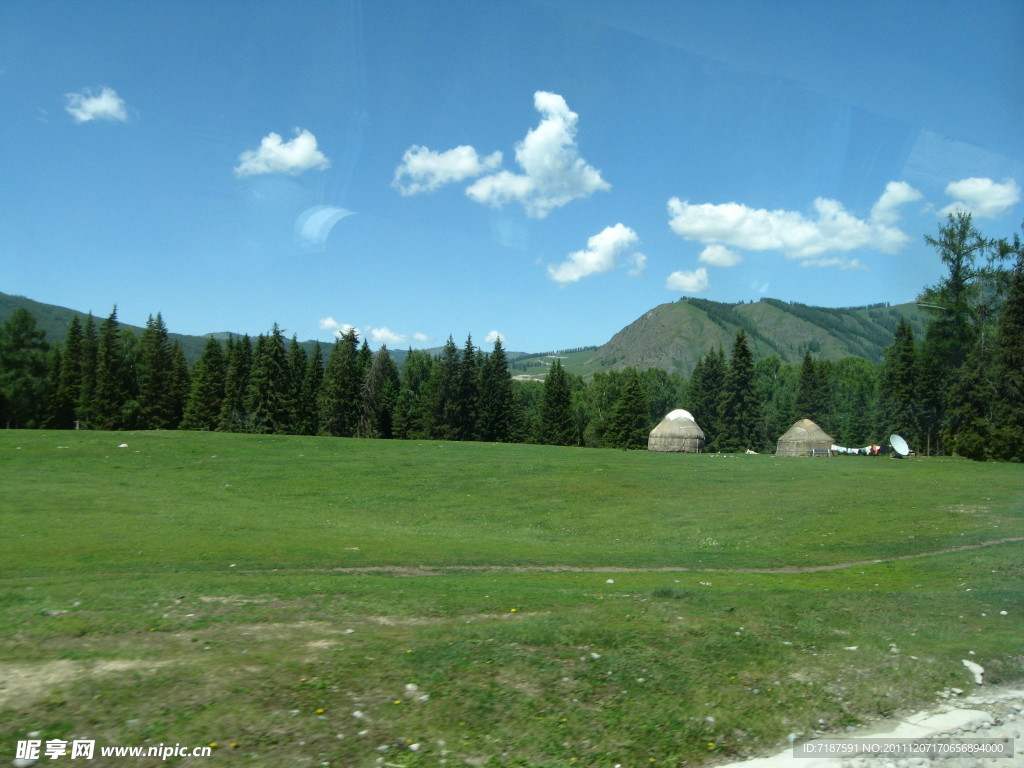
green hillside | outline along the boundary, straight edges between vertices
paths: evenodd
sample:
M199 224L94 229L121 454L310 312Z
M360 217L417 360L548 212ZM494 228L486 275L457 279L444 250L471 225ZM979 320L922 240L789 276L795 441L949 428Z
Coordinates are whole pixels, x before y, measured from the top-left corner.
M834 360L855 355L879 363L884 349L891 341L899 317L908 318L917 334L924 334L925 314L913 303L891 306L884 304L855 308L824 308L766 298L754 303L731 304L687 297L676 302L659 305L625 327L600 347L587 347L537 354L507 351L513 375L541 379L554 358L559 358L567 371L589 378L597 373L632 366L640 369L658 368L688 376L697 360L716 345L729 350L740 327L748 333L756 357L777 355L786 363L799 363L808 348L817 357ZM0 292L0 324L20 306L32 313L48 339L62 341L73 314L85 319L85 313ZM208 336L170 334L171 340L180 342L189 361L199 358ZM405 349L390 350L398 366L405 360ZM315 341L305 341L300 343L311 352ZM141 327L122 324L136 333L141 333ZM226 339L228 333L211 334ZM106 315L95 317L98 324ZM173 318L165 318L173 328Z
M816 357L835 360L854 355L879 363L885 347L891 343L899 317L907 317L917 334L923 334L925 322L923 312L914 304L890 306L882 304L859 308L825 308L765 299L755 303L735 305L690 298L656 307L627 326L575 368L567 364L567 368L587 377L597 372L634 366L641 369L655 367L688 376L698 359L714 346L730 349L738 329L745 329L757 357L776 355L786 363L799 363L808 348Z

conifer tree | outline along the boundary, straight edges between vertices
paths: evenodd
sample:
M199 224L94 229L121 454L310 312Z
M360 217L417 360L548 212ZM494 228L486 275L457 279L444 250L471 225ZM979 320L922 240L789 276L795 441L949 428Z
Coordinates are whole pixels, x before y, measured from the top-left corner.
M138 366L138 399L140 414L140 427L146 429L165 429L171 427L175 416L175 398L172 392L172 366L171 345L166 327L160 313L154 318L150 315L140 338Z
M100 326L96 362L96 381L92 404L94 428L110 430L123 428L123 412L125 404L129 401L125 363L126 356L115 305L111 313Z
M829 384L824 361L814 361L809 348L805 353L800 371L795 400L795 411L792 415L794 420L805 418L810 419L827 431L833 428L830 416L832 411Z
M718 442L718 450L732 452L748 449L760 450L764 441L758 430L761 418L754 377L754 365L752 353L748 345L745 331L741 328L737 333L732 352L723 392L719 407L721 433Z
M246 409L250 416L250 430L254 432L284 434L291 430L292 405L289 395L290 378L284 341L279 327L275 322L270 335L260 335L255 346L247 393Z
M390 439L393 435L393 415L399 389L399 372L384 344L374 356L365 380L362 392L362 409L359 424L358 434L362 437Z
M394 411L393 422L393 433L396 438L422 438L428 436L427 411L427 391L433 363L431 356L426 351L409 349L402 370L400 388Z
M290 406L289 422L291 426L290 430L295 433L301 433L302 388L308 366L308 355L304 349L297 340L297 336L293 334L287 350L287 387Z
M169 428L177 429L183 417L191 385L191 375L187 359L181 344L177 340L172 343L171 352L171 367L169 391L171 418Z
M718 437L721 431L720 420L720 405L727 371L724 352L720 347L710 351L697 362L691 375L689 386L689 409L706 435L706 450L710 451L717 450Z
M426 420L428 436L432 439L443 440L452 440L457 439L455 419L458 388L458 377L460 365L460 353L450 335L440 355L434 362L431 368L431 375L426 388L427 405Z
M943 438L945 446L952 453L979 461L992 457L996 423L995 415L999 400L999 387L995 377L995 364L991 340L988 333L982 330L968 359L958 372L950 386L943 424Z
M196 430L215 430L220 420L225 395L227 364L222 346L217 338L210 337L192 370L190 392L180 426L181 429Z
M93 428L95 420L95 397L98 354L98 339L93 316L90 311L82 328L81 357L81 373L79 395L76 405L76 427L85 428Z
M48 426L61 429L71 429L75 427L77 405L81 399L83 339L82 327L77 314L73 315L69 325L61 356L59 375L54 385L54 394L48 418Z
M490 442L508 442L511 437L513 422L514 405L511 376L508 369L508 362L503 346L502 341L500 337L495 339L493 350L485 359L481 367L480 384L478 405L477 436L479 440Z
M245 335L240 339L229 337L226 350L226 364L225 389L218 427L220 431L233 432L243 432L249 428L250 416L247 410L247 396L253 356L252 344L249 336Z
M297 430L299 434L308 435L313 435L317 433L318 425L318 400L324 376L324 364L321 346L318 341L314 346L306 366L301 385L297 411Z
M571 407L572 401L567 375L559 359L556 358L550 366L544 380L540 414L538 441L543 444L566 446L575 444L574 426Z
M998 425L996 437L995 456L1007 460L1024 461L1024 248L1019 237L1015 236L1012 248L1017 255L1015 267L1010 278L1006 299L999 317L998 342L995 363L995 372L998 388L996 415Z
M648 409L639 377L635 369L631 367L624 370L622 387L611 409L605 434L606 441L611 447L627 449L642 449L647 447L650 428L647 415Z
M896 329L893 342L884 352L884 360L879 371L878 425L876 431L880 438L894 433L906 438L919 452L922 437L921 414L921 378L913 331L909 323L901 317Z
M348 437L355 435L357 428L361 405L362 376L358 366L358 337L354 329L349 329L343 336L337 339L328 358L319 399L319 434Z
M0 415L0 426L8 428L32 428L40 426L44 418L47 395L48 344L45 340L45 331L36 328L36 318L23 308L18 307L0 328L0 397L2 404Z
M480 366L472 339L468 336L458 365L457 378L451 416L454 440L473 440L476 436L477 409L480 389Z

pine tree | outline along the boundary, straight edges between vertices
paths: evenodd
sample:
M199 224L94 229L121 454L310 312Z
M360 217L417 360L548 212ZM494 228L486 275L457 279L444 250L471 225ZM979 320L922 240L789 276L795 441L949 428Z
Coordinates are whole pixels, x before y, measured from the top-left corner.
M689 386L689 409L706 435L706 451L718 450L718 437L721 431L720 416L720 405L727 372L724 352L720 347L716 350L711 350L697 362L691 375Z
M82 329L81 360L81 374L79 394L79 398L76 404L76 427L85 428L94 428L95 418L95 402L96 380L98 357L98 338L94 318L90 312Z
M169 388L170 418L169 429L177 429L181 423L191 386L191 378L189 366L183 349L179 341L174 341L171 348L171 368Z
M250 430L254 432L284 434L291 430L292 406L289 395L290 379L284 342L280 329L275 322L270 335L260 335L255 346L246 399L246 409L250 416L251 423Z
M480 365L472 339L468 336L459 361L451 418L454 440L475 440L477 428L477 411L480 389Z
M879 371L878 424L876 432L879 437L897 433L920 450L920 442L922 438L921 419L921 378L913 331L908 322L901 318L896 329L893 342L884 352L884 360Z
M459 369L461 356L450 335L441 354L434 362L431 368L431 376L426 389L426 420L428 436L432 439L441 440L452 440L457 438L455 419Z
M508 369L508 362L500 337L495 339L493 350L487 357L481 367L479 398L477 409L478 416L477 427L477 439L487 442L509 442L512 433L514 405L511 376Z
M110 430L124 428L123 411L129 399L126 383L127 373L125 369L125 352L116 307L100 326L96 363L96 380L92 406L94 428Z
M623 385L611 409L605 436L606 441L611 447L627 449L646 449L650 428L647 415L648 409L638 374L634 368L627 368L624 372Z
M308 356L305 350L297 340L297 336L293 334L288 346L287 357L287 385L290 407L289 422L293 433L301 433L302 389L308 366Z
M1005 460L1024 461L1024 248L1019 238L1015 235L1012 249L1017 255L1016 263L1010 279L1006 299L1000 314L998 330L998 344L995 359L995 372L998 388L996 411L997 429L994 438L994 452L997 457Z
M794 405L795 409L792 420L807 418L815 422L827 432L834 427L831 423L832 400L824 361L814 361L809 348L805 353L800 371Z
M33 315L19 306L0 328L0 425L9 428L32 428L40 426L45 416L45 407L47 395L48 345L45 340L45 331L36 328L36 321Z
M217 338L209 337L201 355L193 367L189 395L181 423L179 428L190 430L214 430L218 426L225 397L227 365L222 346Z
M317 433L318 425L318 409L317 405L324 376L324 364L321 346L318 342L314 346L313 351L309 358L303 378L300 391L297 413L297 430L299 434L308 435L313 435Z
M431 356L426 351L409 349L402 370L400 388L394 411L393 422L393 432L395 437L401 439L426 437L428 433L427 414L427 387L431 374L433 363Z
M544 444L566 446L576 444L571 406L572 400L567 375L559 359L556 358L550 366L544 380L540 414L538 441Z
M390 439L393 435L393 417L400 384L398 370L384 344L374 356L363 386L362 395L362 409L359 422L358 435L362 437Z
M736 336L720 404L720 415L721 433L718 443L718 450L732 452L748 449L760 449L764 442L758 430L761 417L754 377L754 365L752 353L748 345L745 331L740 329Z
M992 456L996 422L995 415L999 400L999 387L995 377L995 361L989 334L982 332L965 364L960 368L949 389L949 397L943 424L943 442L952 453L976 460L983 460Z
M358 367L358 337L352 328L336 341L328 358L319 398L319 434L348 437L355 435L360 413L361 403L362 377Z
M250 418L246 403L253 357L252 343L249 336L245 335L240 339L229 337L226 350L226 368L224 397L222 403L218 430L228 432L243 432L249 428Z
M145 429L168 429L174 420L175 405L171 389L172 381L171 377L172 369L171 346L167 330L161 315L158 313L155 319L150 315L140 338L138 368L138 399L141 419L140 426Z
M47 423L51 428L70 429L75 427L77 405L81 399L82 380L83 330L77 314L73 315L69 325L61 357L59 377L55 384L53 401Z

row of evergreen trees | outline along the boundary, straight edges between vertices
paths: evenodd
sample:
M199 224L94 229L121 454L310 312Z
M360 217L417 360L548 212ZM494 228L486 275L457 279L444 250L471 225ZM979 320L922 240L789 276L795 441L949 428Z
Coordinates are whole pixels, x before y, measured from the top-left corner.
M766 450L797 418L811 417L845 446L884 441L891 432L902 434L919 452L957 453L975 458L1024 459L1024 257L1020 241L982 239L967 214L955 214L930 238L950 274L922 293L922 303L933 315L920 344L907 323L901 322L880 366L860 358L816 361L808 349L801 366L783 364L776 355L755 361L745 329L738 332L728 357L722 348L710 350L697 364L689 380L659 369L611 371L586 382L565 370L557 359L548 367L544 383L513 381L500 339L488 354L468 340L460 350L450 338L438 356L410 349L400 371L385 346L375 353L350 330L325 351L317 344L309 354L294 337L287 343L278 327L256 338L209 339L200 358L190 367L179 344L171 343L161 315L149 319L140 336L120 327L115 309L98 327L92 317L72 319L64 344L48 345L28 311L18 310L0 329L0 424L10 427L121 429L184 429L408 439L473 440L632 448L645 448L649 430L671 409L682 406L694 413L708 437L708 450Z

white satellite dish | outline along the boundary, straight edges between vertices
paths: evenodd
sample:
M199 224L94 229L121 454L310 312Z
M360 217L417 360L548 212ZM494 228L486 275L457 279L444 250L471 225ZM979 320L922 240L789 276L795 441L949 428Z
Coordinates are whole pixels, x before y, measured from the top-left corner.
M891 434L889 440L890 444L897 454L901 456L906 456L910 454L910 449L906 441L900 436L896 434Z

